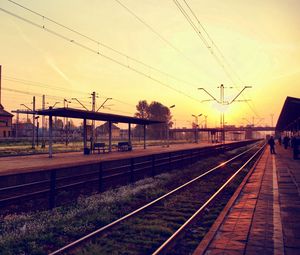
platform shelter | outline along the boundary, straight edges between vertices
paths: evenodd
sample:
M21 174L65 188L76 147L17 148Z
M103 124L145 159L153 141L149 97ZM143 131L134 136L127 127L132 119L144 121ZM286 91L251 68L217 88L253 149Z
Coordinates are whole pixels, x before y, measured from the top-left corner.
M112 150L112 123L128 123L128 142L131 142L131 124L136 124L143 125L144 135L144 150L146 147L146 126L153 124L160 124L165 123L161 121L153 120L138 118L127 116L112 114L89 111L76 109L72 108L56 108L54 109L51 108L43 110L36 110L35 114L49 117L49 157L52 157L53 151L52 144L53 146L53 117L62 117L79 119L83 119L83 136L84 152L87 148L87 120L103 121L107 121L109 124L109 140L108 149L110 153Z

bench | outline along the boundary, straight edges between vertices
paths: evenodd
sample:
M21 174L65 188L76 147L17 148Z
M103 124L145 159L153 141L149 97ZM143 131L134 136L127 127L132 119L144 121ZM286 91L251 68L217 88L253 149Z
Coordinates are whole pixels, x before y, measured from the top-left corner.
M131 143L127 142L118 142L117 149L118 147L118 151L130 151L132 150L132 146Z
M102 150L102 153L108 152L108 150L105 144L106 143L94 143L93 147L93 151L98 150L98 153L99 155Z

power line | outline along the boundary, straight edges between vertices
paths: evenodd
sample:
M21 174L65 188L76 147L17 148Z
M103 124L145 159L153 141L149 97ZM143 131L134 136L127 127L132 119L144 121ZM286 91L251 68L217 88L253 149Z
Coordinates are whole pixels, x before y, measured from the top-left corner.
M99 55L106 59L119 65L145 77L157 83L174 91L195 101L200 102L199 100L177 89L166 83L161 81L156 78L152 77L144 72L130 66L121 62L120 61L108 56L103 54L98 51L93 49L90 47L76 41L66 36L47 28L43 24L42 26L30 20L20 16L16 14L2 8L0 8L0 10L23 21L48 32L58 37L74 44L86 50Z
M121 56L126 58L128 60L132 61L152 70L179 82L182 82L190 86L197 87L197 85L184 80L166 72L159 69L128 55L107 45L76 30L68 27L56 21L45 16L14 1L10 0L7 0L10 2L18 6L23 9L32 13L40 17L44 20L46 20L69 31L86 39L96 44L97 47L101 46L102 47L107 49ZM37 26L46 30L47 30L45 26L46 25L41 26L37 24L31 24L34 23L35 22L29 21L30 24ZM14 16L20 19L20 18L24 21L29 22L24 19L26 18L18 17L16 16L19 16L15 14L12 16ZM101 55L99 48L94 52L96 53L100 55ZM12 13L8 13L8 11L1 8L1 10L11 15L12 15ZM129 67L129 65L127 62L127 66Z
M4 78L3 80L25 84L32 86L39 87L44 87L49 88L55 90L66 92L76 92L82 94L87 92L85 92L77 90L66 89L61 87L55 86L48 84L35 81L28 80L26 79L22 79L14 77L8 76L4 76Z
M234 83L235 83L233 79L222 62L219 58L214 52L211 46L207 40L203 35L201 32L197 27L189 15L184 9L178 1L179 0L173 0L173 1L183 15L194 30L196 33L198 37L199 37L211 54L215 59L217 63L218 63L230 80Z
M3 87L2 89L5 91L21 94L32 96L38 96L42 97L43 95L44 94L30 92L22 90L14 89ZM47 98L54 100L64 100L64 97L60 97L52 95L47 94L46 97ZM71 103L73 104L72 105L76 104L76 108L80 108L83 109L85 108L79 104L79 103L75 101ZM130 112L128 112L120 110L114 109L114 111L120 112L128 114L133 114ZM132 107L132 105L127 103L120 100L116 100L116 99L114 100L124 104L131 105ZM107 110L112 111L112 109L107 109L106 107ZM87 102L85 103L89 103L91 102Z
M181 56L191 63L191 64L196 65L192 60L183 53L180 49L175 46L163 36L151 26L144 20L135 13L127 6L122 2L119 0L114 0L122 7L136 19L146 27L159 38L167 45L174 50Z
M229 63L220 49L213 40L207 31L204 26L200 21L195 13L187 2L187 0L183 0L190 11L204 32L211 43L218 52L222 59L228 67L228 68L236 77L241 83L244 83L240 77L234 70ZM259 115L256 110L254 105L252 101L250 105L250 103L246 101L247 104L249 108L253 111L256 116L260 116ZM235 87L237 90L239 89L235 86ZM243 95L241 96L245 99ZM232 83L235 85L235 82Z
M198 28L188 14L177 0L173 0L173 1L183 15L199 37L211 54L222 68L225 73L230 80L235 86L235 82L233 78L230 73L230 71L241 81L242 81L239 76L235 73L219 48L208 33L207 31L201 23L195 13L187 2L186 0L183 0L186 5L204 32L208 40L206 39ZM259 116L257 112L254 108L254 107L249 104L249 102L246 102L249 108L253 111L256 116ZM214 52L213 47L215 48L221 57L221 60ZM227 69L225 65L226 64L228 67L228 71ZM222 61L225 62L223 65ZM237 89L236 85L235 88Z
M233 74L237 77L240 82L243 82L236 72L233 70L231 66L227 60L224 55L211 37L208 33L204 26L200 21L195 13L187 2L186 0L183 0L186 5L194 17L197 21L197 22L200 26L211 43L212 47L213 45L225 63L229 68Z

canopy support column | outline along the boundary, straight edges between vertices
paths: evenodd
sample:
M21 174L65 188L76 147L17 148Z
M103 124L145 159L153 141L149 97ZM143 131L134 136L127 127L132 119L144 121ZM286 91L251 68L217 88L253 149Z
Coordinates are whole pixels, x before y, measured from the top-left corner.
M112 150L112 122L111 121L107 122L109 123L109 152L113 151Z
M146 149L146 125L143 125L144 133L144 149Z
M86 119L83 119L83 139L84 151L84 153L87 147L87 123Z
M53 155L53 150L52 146L53 142L53 122L52 115L49 115L49 158L52 158L53 157L52 153Z
M131 123L128 123L128 141L131 145Z

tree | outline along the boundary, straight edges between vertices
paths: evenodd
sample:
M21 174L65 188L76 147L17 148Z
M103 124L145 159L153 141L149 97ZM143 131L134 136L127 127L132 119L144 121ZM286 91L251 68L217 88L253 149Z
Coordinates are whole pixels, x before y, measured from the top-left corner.
M135 116L135 117L140 118L148 119L149 117L149 106L146 100L140 100L136 106L137 113L136 111Z
M149 118L149 106L146 100L140 100L136 106L136 109L137 111L134 116L138 118L142 118L147 119ZM139 137L139 141L143 135L143 126L139 125L136 125L135 130L134 128L135 135Z
M135 114L136 117L141 118L145 118L153 120L157 120L165 123L159 124L154 124L149 126L147 130L148 132L149 137L153 139L161 139L166 137L167 127L168 125L168 128L172 127L173 123L171 120L172 118L171 114L170 109L159 102L154 101L149 105L146 100L141 100L143 101L139 101L138 105L136 107L137 111ZM138 125L135 130L140 137L142 130L141 126Z

